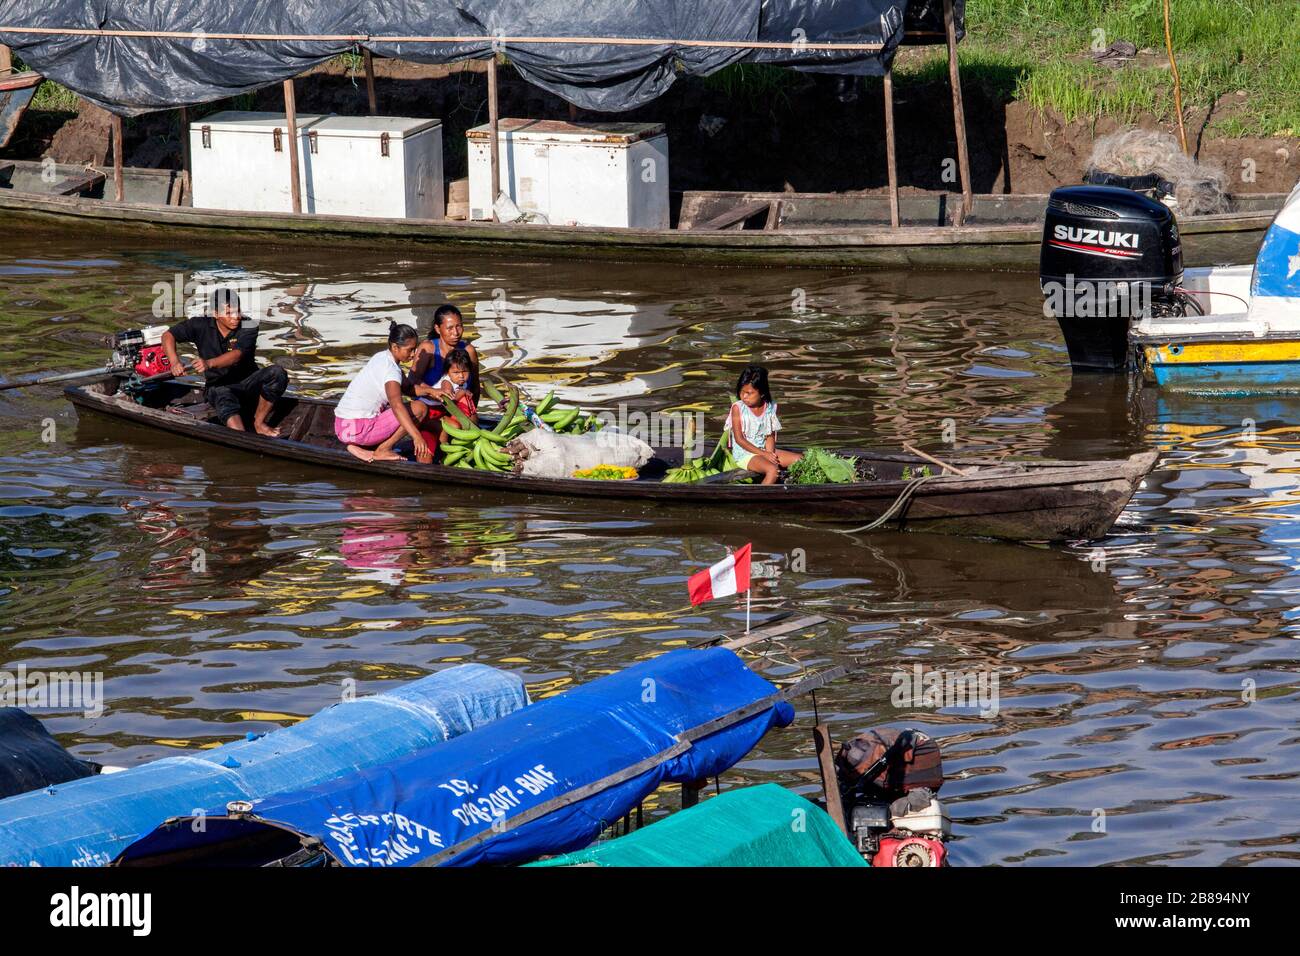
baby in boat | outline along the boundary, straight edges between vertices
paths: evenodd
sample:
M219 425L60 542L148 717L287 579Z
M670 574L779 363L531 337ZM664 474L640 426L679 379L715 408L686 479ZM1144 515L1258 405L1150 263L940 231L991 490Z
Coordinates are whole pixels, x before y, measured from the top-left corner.
M420 342L415 329L407 325L394 323L390 326L387 349L374 355L351 383L335 408L335 433L351 454L365 462L402 460L393 447L405 436L411 437L417 461L432 463L432 452L418 424L428 416L429 406L416 402L408 408L402 397L403 374L400 365L410 362Z
M471 423L477 424L477 407L471 387L473 360L466 349L457 347L448 354L445 361L446 374L436 386L419 383L413 387L420 403L429 407L429 420L436 421L448 414L442 402L446 399L454 403ZM438 428L438 443L443 446L450 440L450 436L445 429Z
M800 460L802 455L776 448L777 435L781 426L769 386L767 369L758 365L750 365L741 372L735 391L737 400L730 409L724 429L728 434L728 446L737 465L761 477L761 484L775 484L781 470Z

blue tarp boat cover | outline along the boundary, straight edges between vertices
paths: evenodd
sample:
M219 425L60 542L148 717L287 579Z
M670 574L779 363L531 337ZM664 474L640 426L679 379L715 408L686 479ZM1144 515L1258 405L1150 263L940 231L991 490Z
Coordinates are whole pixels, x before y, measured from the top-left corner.
M631 110L663 94L680 74L706 75L739 60L834 72L880 75L900 43L945 42L942 0L386 0L186 0L7 0L0 8L0 43L10 45L28 66L121 116L209 102L291 78L343 52L368 49L379 56L436 64L491 55L495 37L509 38L499 47L527 80L583 108L606 111ZM527 37L663 40L645 45L529 43ZM880 44L878 51L808 49L815 43ZM739 46L689 46L681 41L728 41ZM41 29L99 31L92 34L22 32ZM456 43L414 42L415 37L456 38ZM959 37L965 0L954 0ZM782 44L780 49L745 46L755 42ZM105 35L102 31L131 31L145 36Z
M250 740L239 741L198 753L165 758L123 772L96 776L0 800L0 865L95 866L109 864L128 844L172 817L193 815L199 808L224 807L228 802L250 800L275 792L305 787L399 759L413 751L424 750L524 708L529 700L520 678L484 665L469 664L450 668L385 693L337 704L302 722Z
M199 851L189 858L201 864L203 850L219 855L223 846L271 828L316 840L337 862L349 866L404 866L426 864L512 863L581 848L663 783L693 781L716 775L743 759L769 728L789 724L794 711L770 683L752 671L730 649L679 649L547 699L442 746L357 773L349 778L257 800L250 814L238 819L225 818L220 804L205 815L207 828L201 833L183 822L157 830L127 849L119 862L156 862L174 854Z

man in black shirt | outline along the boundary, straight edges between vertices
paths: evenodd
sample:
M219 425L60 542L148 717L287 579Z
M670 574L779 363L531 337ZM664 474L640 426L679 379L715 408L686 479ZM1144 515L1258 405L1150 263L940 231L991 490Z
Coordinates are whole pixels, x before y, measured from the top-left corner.
M206 386L205 397L214 410L218 419L234 430L245 430L243 412L257 399L252 421L254 430L264 436L279 437L279 430L267 424L267 418L288 385L288 373L276 364L258 369L255 361L258 321L242 316L238 296L234 289L219 288L212 294L212 315L190 318L173 325L162 337L162 345L176 375L184 371L185 364L177 355L177 342L192 343L200 356L190 363L192 370L205 374Z

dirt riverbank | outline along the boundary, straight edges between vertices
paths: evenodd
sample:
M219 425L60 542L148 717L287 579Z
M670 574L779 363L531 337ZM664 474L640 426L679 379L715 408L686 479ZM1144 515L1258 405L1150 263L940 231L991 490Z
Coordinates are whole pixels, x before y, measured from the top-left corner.
M617 119L665 123L669 130L673 188L817 191L884 190L887 185L881 81L863 80L847 97L833 78L783 72L778 82L767 76L680 80L662 99ZM973 184L976 192L1038 193L1081 180L1095 138L1119 127L1113 120L1062 122L981 83L964 83ZM394 60L376 63L378 111L389 115L434 116L443 119L447 179L466 175L465 130L487 121L485 65L479 62L436 67ZM903 190L958 189L952 178L956 148L948 84L916 81L895 86L899 173ZM1236 193L1288 191L1300 177L1300 138L1214 138L1206 132L1211 120L1220 120L1246 105L1234 93L1192 118L1187 130L1199 160L1221 167ZM79 112L30 110L2 158L36 158L48 155L62 162L106 163L111 145L108 113L83 103ZM364 79L336 61L297 80L299 113L365 113L368 106ZM180 166L180 126L177 112L166 112L126 121L125 157L128 165L174 168ZM526 83L507 67L501 71L501 115L598 120L609 114L573 113L563 100ZM283 110L281 91L275 87L190 111L195 118L220 109ZM1169 129L1147 117L1138 125Z

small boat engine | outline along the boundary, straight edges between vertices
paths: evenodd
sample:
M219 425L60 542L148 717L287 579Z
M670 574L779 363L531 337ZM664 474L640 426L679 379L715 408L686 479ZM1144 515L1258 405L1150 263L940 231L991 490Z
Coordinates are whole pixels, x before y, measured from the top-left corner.
M121 390L139 401L153 383L146 381L152 378L169 372L171 367L161 343L163 333L167 331L168 326L160 325L125 331L115 334L112 339L113 354L109 364L112 373L121 380L119 386Z
M1131 352L1128 341L1130 321L1151 315L1163 317L1202 313L1192 298L1179 289L1183 278L1182 252L1176 219L1169 207L1133 190L1103 186L1073 186L1054 189L1048 201L1040 253L1040 285L1045 298L1044 313L1058 320L1074 369L1113 371L1128 368Z
M125 372L130 371L145 377L168 371L170 367L161 344L163 334L169 328L163 325L119 332L112 338L113 358L111 363L115 371Z
M950 821L936 795L943 782L940 748L933 739L916 730L876 729L844 743L836 758L850 836L863 858L876 867L915 867L947 865L945 841L950 834Z

